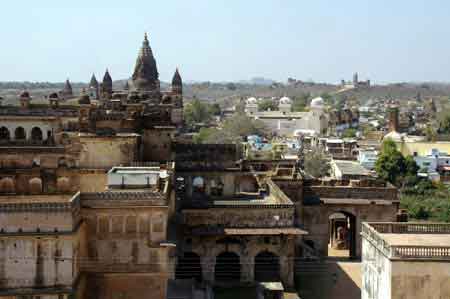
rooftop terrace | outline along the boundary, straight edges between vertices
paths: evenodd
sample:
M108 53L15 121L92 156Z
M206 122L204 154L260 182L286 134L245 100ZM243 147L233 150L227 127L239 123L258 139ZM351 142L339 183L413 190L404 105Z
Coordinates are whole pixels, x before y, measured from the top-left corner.
M446 260L450 261L450 223L363 223L362 232L363 237L375 246L388 258L392 260Z

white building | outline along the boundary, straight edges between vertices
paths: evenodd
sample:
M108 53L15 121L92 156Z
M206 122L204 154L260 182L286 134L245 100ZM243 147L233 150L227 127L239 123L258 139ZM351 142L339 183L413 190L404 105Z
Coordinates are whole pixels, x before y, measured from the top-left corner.
M375 168L375 164L378 157L378 152L374 150L359 150L357 159L361 166L363 166L365 169L372 170Z
M281 136L293 136L297 130L311 130L318 134L322 134L326 132L328 127L328 118L324 110L324 104L323 99L319 98L313 99L310 106L310 111L306 112L292 112L292 100L287 97L282 97L278 102L279 111L258 111L258 100L251 96L246 102L245 113L250 117L261 121L274 133Z
M411 223L362 223L362 277L361 299L367 299L435 299L450 298L450 223Z

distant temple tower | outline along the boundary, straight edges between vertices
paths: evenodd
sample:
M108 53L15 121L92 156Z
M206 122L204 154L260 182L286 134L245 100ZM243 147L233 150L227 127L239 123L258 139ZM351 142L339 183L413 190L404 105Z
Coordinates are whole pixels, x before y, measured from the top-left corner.
M181 95L182 93L182 79L179 72L178 68L176 68L176 70L172 79L172 92L175 94L177 94Z
M112 86L112 79L109 73L108 69L107 69L103 78L103 81L101 87L101 95L102 99L110 99L112 96L113 87Z
M65 97L71 97L73 96L73 92L71 84L68 78L65 83L64 89L62 91L62 95Z
M89 93L91 97L98 100L99 98L99 84L95 76L95 74L93 74L90 81L89 86Z
M160 84L159 83L159 75L157 69L156 61L151 50L148 39L147 34L145 34L143 43L137 59L136 64L132 78L133 83L134 87L138 90L147 91L159 91Z
M358 85L359 80L358 78L358 74L356 71L353 76L353 84L356 88Z
M390 105L388 109L388 116L389 132L398 132L399 130L399 109L397 105Z

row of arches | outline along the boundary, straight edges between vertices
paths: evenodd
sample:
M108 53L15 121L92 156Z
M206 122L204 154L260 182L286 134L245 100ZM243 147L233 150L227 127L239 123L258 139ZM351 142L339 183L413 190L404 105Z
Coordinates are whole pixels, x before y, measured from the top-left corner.
M22 127L18 127L14 130L14 134L11 134L9 129L7 127L3 126L1 127L0 128L0 141L7 141L12 139L17 140L25 140L27 139L27 135L26 130ZM33 127L31 130L30 138L29 139L33 141L40 141L44 140L43 132L41 128L37 127ZM46 137L51 137L51 132L48 132L48 136Z
M5 177L0 179L0 193L6 194L15 193L16 191L16 180L12 177ZM43 192L43 186L42 179L38 177L33 177L28 182L28 191L32 194L38 194ZM56 187L58 192L66 192L70 191L71 187L69 178L65 177L59 177L56 182Z
M241 275L241 263L239 255L233 252L226 251L221 253L216 257L216 261L214 269L215 277L216 282L240 281ZM279 257L273 253L268 251L263 251L255 256L254 265L254 276L256 281L265 282L280 281L280 266ZM200 256L192 252L186 252L183 256L179 258L176 270L176 279L188 279L192 278L198 281L202 281L202 268Z

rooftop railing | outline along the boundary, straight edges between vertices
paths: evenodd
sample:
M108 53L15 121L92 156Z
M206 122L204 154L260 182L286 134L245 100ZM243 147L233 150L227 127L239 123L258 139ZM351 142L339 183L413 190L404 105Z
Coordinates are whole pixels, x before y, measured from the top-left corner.
M382 252L387 258L394 260L416 259L423 260L450 260L450 246L404 245L391 245L379 234L450 234L450 223L378 223L363 223L361 235Z

